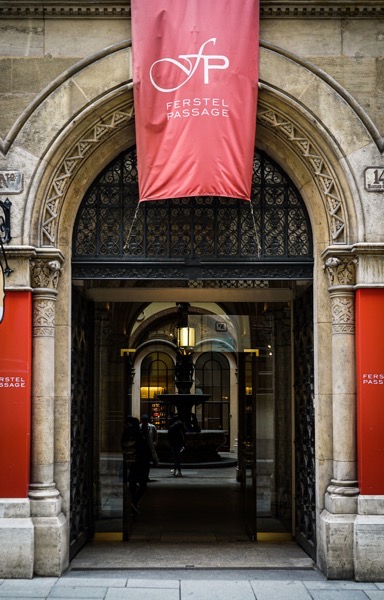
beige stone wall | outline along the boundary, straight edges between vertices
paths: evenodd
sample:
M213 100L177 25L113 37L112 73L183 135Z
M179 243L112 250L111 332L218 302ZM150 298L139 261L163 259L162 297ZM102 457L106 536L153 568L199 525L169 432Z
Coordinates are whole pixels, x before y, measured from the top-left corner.
M53 81L64 74L69 68L85 58L92 57L107 47L130 38L130 21L126 19L62 19L4 19L0 19L0 137L4 138L15 121L34 99Z
M85 18L41 19L4 19L0 18L0 104L2 108L0 115L0 134L3 138L14 122L31 101L51 82L80 60L94 55L111 45L129 39L131 35L130 21L126 19L89 19ZM384 59L382 55L382 45L384 33L384 19L314 19L269 18L261 20L260 37L262 41L276 46L314 64L338 82L364 109L380 131L384 133ZM266 77L262 69L260 78Z
M260 30L261 39L292 53L296 56L311 62L337 81L361 106L375 123L379 130L384 134L384 61L383 57L384 19L363 20L333 19L266 19L261 21Z
M380 165L382 140L380 132L384 132L384 112L381 108L384 94L384 62L381 43L384 19L374 18L343 19L314 17L310 18L261 18L260 82L268 90L277 90L295 103L298 111L311 121L311 113L323 138L327 138L342 171L350 178L349 191L353 196L346 236L326 241L347 243L384 241L384 234L378 217L382 204L381 194L365 193L363 177L366 165ZM8 152L7 156L0 155L0 168L22 168L27 182L36 182L34 175L51 144L68 127L72 119L103 94L125 83L131 76L129 51L117 58L117 47L122 49L131 36L130 18L85 17L84 12L76 18L68 17L68 10L61 19L56 16L28 18L3 18L0 7L0 145ZM34 197L25 193L18 197L14 208L13 243L41 243L36 232L31 236L28 201L35 201ZM7 5L29 4L19 0L6 0ZM60 4L73 8L76 4L71 0ZM264 95L263 86L259 95L261 102ZM108 10L116 3L108 1ZM41 5L37 1L29 5Z

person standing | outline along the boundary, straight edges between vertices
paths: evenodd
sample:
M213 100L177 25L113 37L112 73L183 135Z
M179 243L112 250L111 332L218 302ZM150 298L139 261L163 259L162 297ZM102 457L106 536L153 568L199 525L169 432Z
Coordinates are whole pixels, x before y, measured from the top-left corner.
M141 418L141 422L140 427L141 431L147 442L149 446L151 455L151 459L154 465L158 467L159 461L156 449L157 444L158 440L158 435L157 430L154 424L150 423L150 419L147 414L143 414ZM147 480L150 481L149 475Z
M181 453L184 449L185 445L185 433L184 426L182 422L176 414L171 421L168 431L168 438L174 459L174 467L172 471L174 476L182 476L181 467Z
M129 488L131 500L131 515L139 514L139 501L146 491L152 453L146 436L140 428L140 420L134 417L130 416L127 418L121 440L123 454L125 474L128 471L126 478Z

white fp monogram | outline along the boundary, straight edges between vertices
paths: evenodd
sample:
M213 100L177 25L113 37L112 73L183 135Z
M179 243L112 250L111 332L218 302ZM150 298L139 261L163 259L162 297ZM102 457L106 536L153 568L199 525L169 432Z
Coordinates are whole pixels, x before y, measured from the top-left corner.
M229 59L223 55L204 55L203 52L206 45L212 42L214 45L216 42L216 38L211 38L202 44L197 54L179 55L178 58L186 62L187 66L178 60L171 58L163 58L158 60L153 63L150 69L150 78L151 82L156 89L161 92L172 92L178 90L189 81L196 71L201 60L203 61L204 73L204 84L209 84L209 70L223 70L228 68L229 64ZM175 87L171 88L164 88L159 86L154 79L153 72L154 67L161 63L170 63L176 66L186 74L186 79L181 83ZM193 65L193 59L195 60Z

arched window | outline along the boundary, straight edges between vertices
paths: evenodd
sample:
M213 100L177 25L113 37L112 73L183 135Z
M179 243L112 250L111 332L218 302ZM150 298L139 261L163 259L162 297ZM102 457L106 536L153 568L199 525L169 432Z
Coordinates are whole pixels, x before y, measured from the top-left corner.
M153 423L158 429L163 429L167 428L167 420L168 416L166 406L160 404L156 397L157 394L166 393L174 393L174 381L175 377L174 370L174 364L171 356L161 351L152 351L143 360L141 366L140 405L140 411L141 415L146 414L150 416Z
M262 151L256 151L254 157L252 195L251 202L236 199L217 197L193 197L138 203L138 187L136 153L134 146L120 155L103 171L88 190L78 212L73 235L73 278L168 279L200 280L205 279L311 279L313 266L312 236L308 213L297 189L280 167Z
M196 393L210 394L210 399L198 407L198 421L200 422L202 429L217 429L228 431L228 441L229 439L230 417L230 374L229 363L227 359L223 354L216 352L207 352L198 357L195 364L195 387Z

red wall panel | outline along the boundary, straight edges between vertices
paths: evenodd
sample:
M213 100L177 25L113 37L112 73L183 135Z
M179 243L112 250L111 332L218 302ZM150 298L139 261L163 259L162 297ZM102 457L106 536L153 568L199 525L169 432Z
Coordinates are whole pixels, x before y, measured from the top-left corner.
M384 495L384 289L358 289L356 296L356 362L357 392L358 470L360 493L368 495Z
M0 498L20 498L27 497L29 484L30 451L31 396L32 320L32 300L30 292L22 292L7 291L5 301L5 311L3 320L0 326L0 404L1 408L0 417Z

